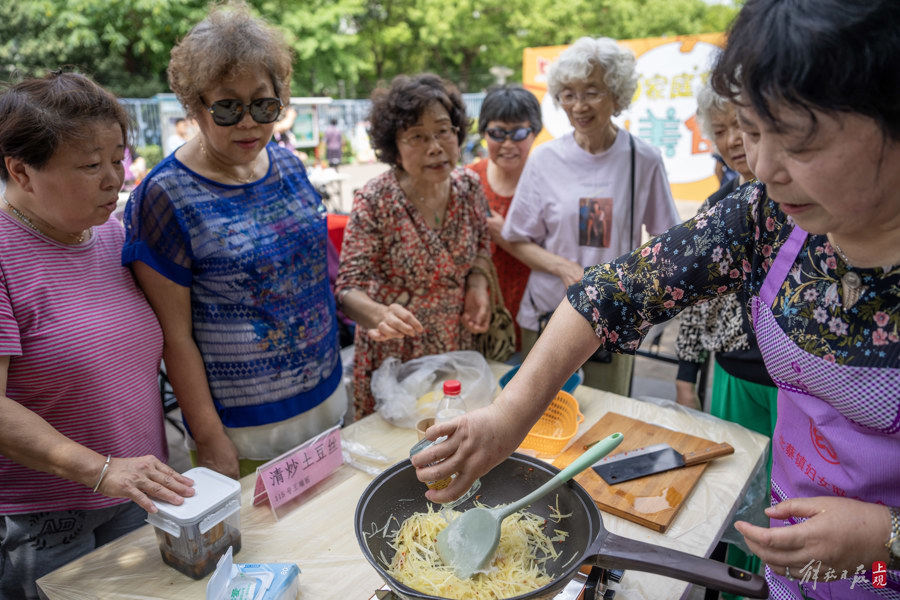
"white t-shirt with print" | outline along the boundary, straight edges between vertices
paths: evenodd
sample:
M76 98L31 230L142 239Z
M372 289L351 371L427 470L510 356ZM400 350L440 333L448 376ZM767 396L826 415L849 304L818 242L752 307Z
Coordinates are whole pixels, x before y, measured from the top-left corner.
M571 133L538 146L529 157L520 179L503 227L502 236L509 241L531 241L556 254L586 267L609 262L640 245L643 226L652 235L661 234L681 221L672 198L661 154L657 148L635 137L634 226L630 236L631 214L631 175L629 133L620 128L613 144L605 153L592 154L579 147ZM555 310L566 294L562 279L548 273L532 270L516 320L522 328L537 330L537 314Z

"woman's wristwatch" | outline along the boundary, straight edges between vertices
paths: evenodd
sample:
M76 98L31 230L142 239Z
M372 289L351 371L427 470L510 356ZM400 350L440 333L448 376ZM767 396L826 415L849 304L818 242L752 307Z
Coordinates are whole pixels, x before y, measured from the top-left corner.
M889 507L891 519L891 530L889 539L885 546L888 547L890 558L888 569L893 570L900 570L900 507Z

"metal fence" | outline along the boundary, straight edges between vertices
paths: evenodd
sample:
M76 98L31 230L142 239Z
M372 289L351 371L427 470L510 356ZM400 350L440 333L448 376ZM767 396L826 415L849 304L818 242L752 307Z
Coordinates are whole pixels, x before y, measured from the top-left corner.
M136 98L120 99L129 114L133 127L132 140L135 147L151 145L162 145L162 131L159 98L135 99ZM356 100L336 99L327 104L320 105L318 112L319 131L324 131L332 119L336 119L340 127L348 134L360 123L367 120L371 105L370 100ZM468 93L463 95L469 117L474 119L478 116L484 99L485 93Z
M371 104L370 100L341 100L335 99L331 103L321 106L319 112L319 124L321 129L327 126L332 118L337 119L339 125L343 128L352 128L357 123L368 120ZM486 93L481 92L462 94L466 107L467 115L472 119L477 119Z
M132 130L132 142L135 147L151 145L162 145L162 137L160 119L159 103L156 98L148 99L121 99L131 120Z

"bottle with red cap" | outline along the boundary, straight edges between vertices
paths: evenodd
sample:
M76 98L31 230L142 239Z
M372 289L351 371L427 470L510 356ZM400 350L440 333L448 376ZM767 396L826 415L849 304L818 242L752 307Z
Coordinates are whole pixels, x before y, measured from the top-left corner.
M461 395L461 383L457 380L446 380L443 385L443 395L438 404L435 419L436 423L448 421L466 413L466 407ZM481 483L477 478L468 491L455 501L443 504L444 508L454 508L472 497L480 489ZM441 443L447 436L441 436L435 442L424 438L410 449L410 457L435 444ZM443 480L432 482L427 482L428 487L432 489L442 489L448 486L455 476L455 474Z
M443 395L438 405L434 422L439 423L451 420L466 413L466 407L461 395L461 385L459 381L455 380L446 380L443 385Z

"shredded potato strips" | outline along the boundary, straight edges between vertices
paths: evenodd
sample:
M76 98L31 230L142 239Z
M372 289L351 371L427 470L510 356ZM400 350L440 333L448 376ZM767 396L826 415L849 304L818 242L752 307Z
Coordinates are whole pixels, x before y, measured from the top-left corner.
M363 532L366 537L372 537L379 534L384 538L387 534L388 530L392 521L396 522L399 526L399 520L391 514L384 526L380 528L376 528L375 522L371 523L371 532Z
M436 512L430 504L427 512L417 513L409 517L394 534L391 546L397 551L387 570L392 577L417 591L454 600L499 600L527 593L550 583L554 579L545 571L544 563L559 556L552 542L565 539L567 533L555 530L556 537L551 540L544 531L548 521L531 513L520 511L506 518L502 523L500 544L486 573L479 573L470 579L459 579L451 567L444 565L437 552L436 540L439 532L460 513L447 510ZM563 518L557 509L553 516Z
M580 558L581 554L576 553L572 555L568 561L562 565L563 570L564 569L568 567L571 564L578 558Z
M557 523L561 522L565 518L571 517L573 513L571 513L564 515L560 512L558 505L559 497L557 494L556 501L556 506L547 505L550 510L549 519Z
M566 531L555 529L554 532L556 535L549 539L553 542L564 542L570 534Z

